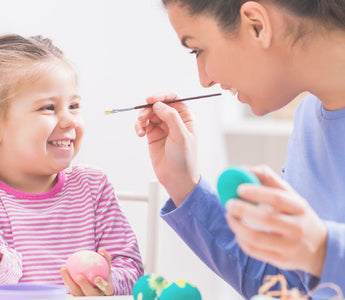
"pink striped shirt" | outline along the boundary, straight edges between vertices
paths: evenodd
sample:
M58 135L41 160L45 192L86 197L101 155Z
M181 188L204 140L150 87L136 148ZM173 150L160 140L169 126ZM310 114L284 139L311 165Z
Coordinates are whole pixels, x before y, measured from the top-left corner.
M105 248L112 257L112 275L116 295L131 294L133 285L143 273L143 267L136 238L115 196L113 188L105 176L100 170L78 166L74 166L59 173L56 185L49 192L38 194L29 194L14 189L0 181L0 250L3 256L0 265L0 284L8 283L27 282L58 284L63 284L60 274L60 269L64 264L69 255L79 250L86 249L95 251L101 247Z

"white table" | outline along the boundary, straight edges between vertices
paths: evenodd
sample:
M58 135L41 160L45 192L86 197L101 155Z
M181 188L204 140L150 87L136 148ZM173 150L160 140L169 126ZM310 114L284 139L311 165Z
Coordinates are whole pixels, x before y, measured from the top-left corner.
M66 299L69 300L104 300L132 300L134 299L132 295L128 295L130 296L106 296L88 297L76 297L70 296Z

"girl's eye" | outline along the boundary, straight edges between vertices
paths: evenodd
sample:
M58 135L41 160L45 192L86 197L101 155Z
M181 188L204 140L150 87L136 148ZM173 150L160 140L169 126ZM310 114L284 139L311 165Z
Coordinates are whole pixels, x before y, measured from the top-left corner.
M45 110L54 111L55 108L54 105L50 104L51 105L47 105L40 108L40 110Z
M69 108L72 109L79 109L80 107L80 103L72 103Z
M197 58L200 54L200 50L193 50L189 52L191 53L189 54L194 54Z

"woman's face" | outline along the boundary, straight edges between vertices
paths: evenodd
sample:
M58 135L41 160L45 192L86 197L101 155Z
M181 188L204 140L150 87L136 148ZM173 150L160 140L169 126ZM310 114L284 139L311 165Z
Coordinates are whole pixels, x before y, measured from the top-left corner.
M183 45L191 50L196 56L200 82L203 87L209 87L215 84L220 84L221 88L225 90L237 89L238 95L238 100L249 105L255 115L262 115L282 107L292 100L300 92L295 88L294 76L292 76L293 64L284 44L275 37L269 47L264 47L262 42L256 36L256 29L248 23L241 21L235 33L227 33L219 27L213 18L205 15L190 15L188 9L177 4L170 4L167 9L170 21ZM280 16L272 15L278 20Z

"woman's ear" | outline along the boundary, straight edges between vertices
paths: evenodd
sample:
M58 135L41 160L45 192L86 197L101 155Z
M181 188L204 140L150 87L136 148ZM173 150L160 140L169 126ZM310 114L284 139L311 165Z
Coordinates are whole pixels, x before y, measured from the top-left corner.
M1 122L3 122L2 116L0 116L0 146L2 144L3 140L3 130L2 132L3 128L2 129L3 126Z
M266 7L258 2L252 1L248 1L243 4L240 9L241 25L248 31L249 35L255 42L259 42L263 48L267 48L271 45L272 37L272 27L269 12Z

